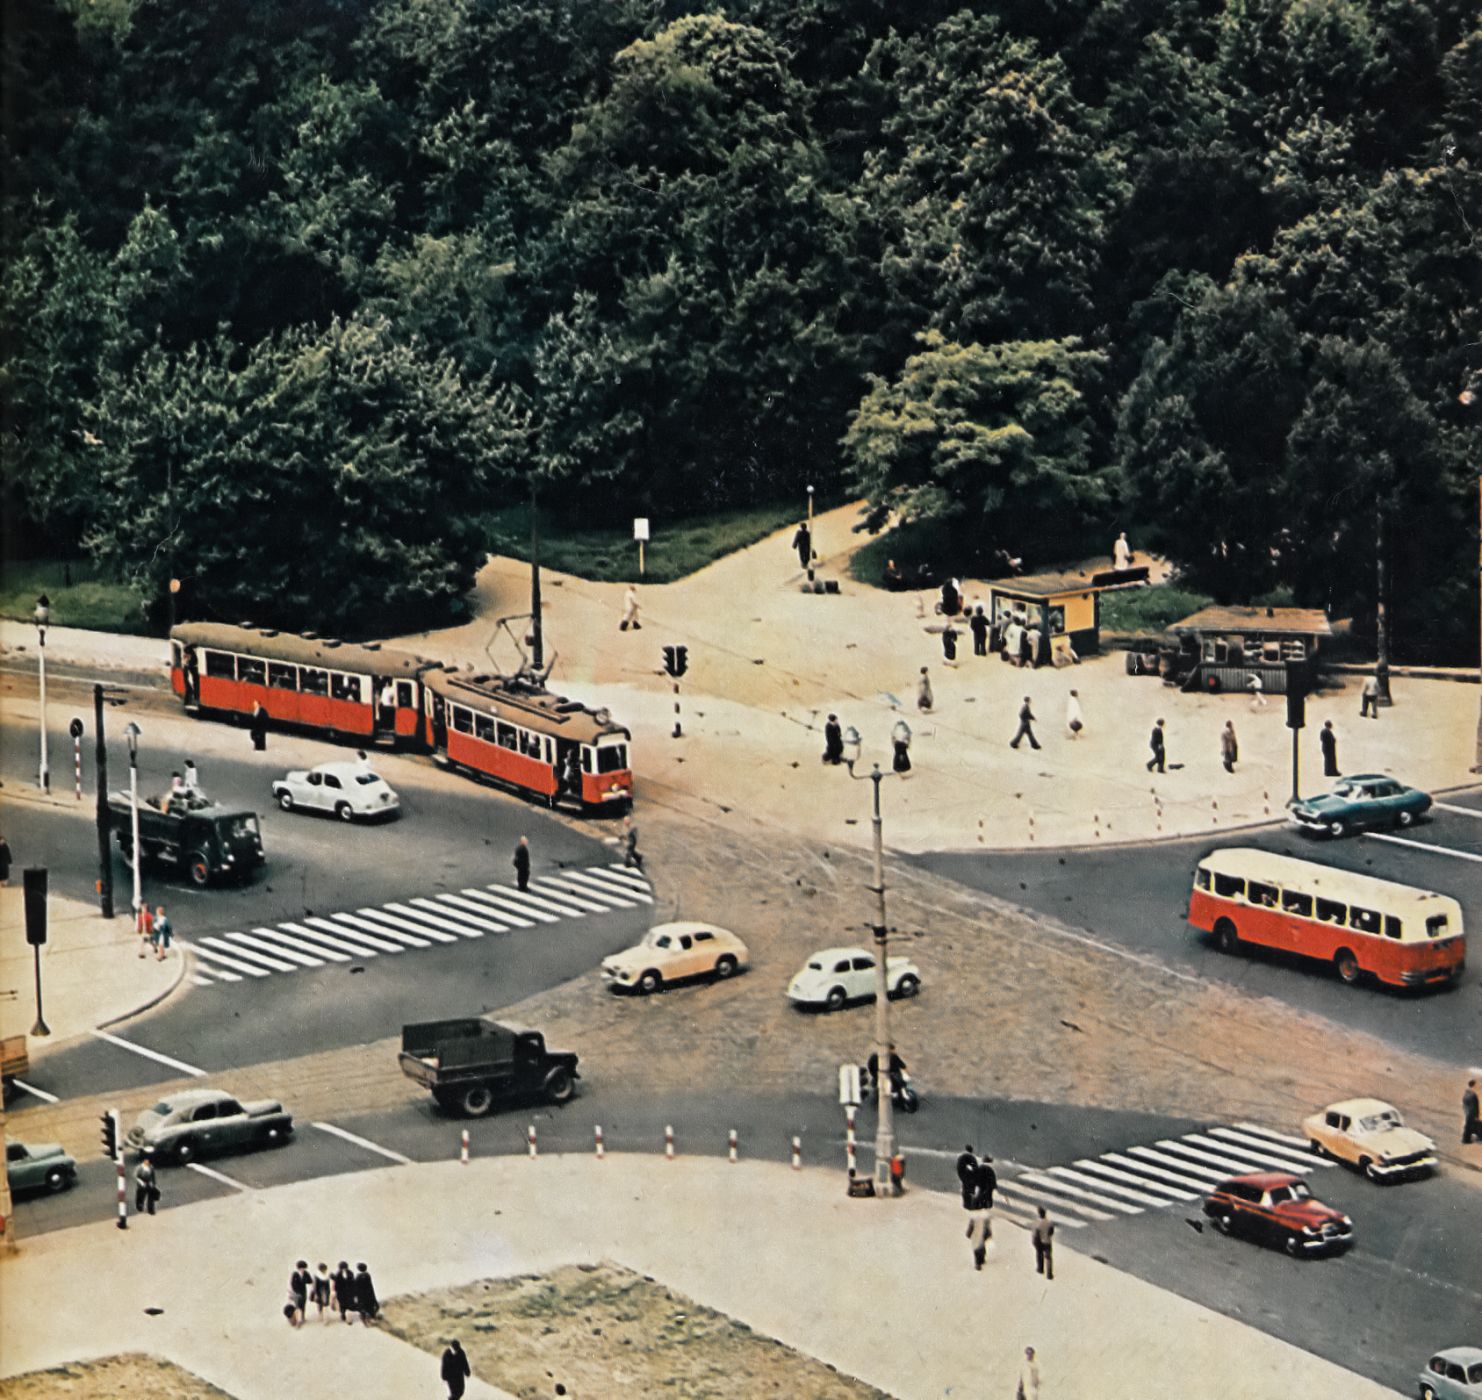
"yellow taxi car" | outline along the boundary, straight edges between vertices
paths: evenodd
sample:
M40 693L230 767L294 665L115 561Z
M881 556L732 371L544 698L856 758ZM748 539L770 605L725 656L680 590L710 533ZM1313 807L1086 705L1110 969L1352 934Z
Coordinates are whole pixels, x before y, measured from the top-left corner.
M600 967L603 980L613 992L635 990L648 995L676 982L704 976L726 979L748 966L748 952L742 941L726 929L698 922L675 922L653 926L636 946L606 958Z
M1435 1142L1421 1133L1405 1127L1399 1111L1386 1102L1371 1098L1357 1098L1335 1103L1303 1120L1302 1129L1314 1153L1349 1163L1362 1171L1370 1180L1379 1183L1428 1174L1436 1168Z

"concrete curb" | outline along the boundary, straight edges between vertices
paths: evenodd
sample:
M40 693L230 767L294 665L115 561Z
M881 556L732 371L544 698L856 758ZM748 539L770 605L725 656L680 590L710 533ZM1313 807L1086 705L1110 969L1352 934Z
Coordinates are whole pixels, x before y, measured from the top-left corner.
M131 1009L100 1022L95 1029L104 1030L140 1015L156 1007L173 995L182 984L189 968L189 956L185 949L180 948L181 955L177 972L171 984L164 990Z

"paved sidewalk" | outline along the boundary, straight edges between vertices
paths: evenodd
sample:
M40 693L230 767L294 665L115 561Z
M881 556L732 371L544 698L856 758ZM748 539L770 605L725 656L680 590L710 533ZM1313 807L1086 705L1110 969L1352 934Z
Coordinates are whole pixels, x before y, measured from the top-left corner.
M283 1323L281 1308L294 1258L367 1258L390 1314L396 1295L604 1259L620 1263L905 1400L1013 1394L1024 1345L1040 1355L1045 1396L1109 1400L1153 1394L1174 1377L1181 1400L1259 1400L1298 1393L1312 1400L1375 1400L1392 1392L1257 1331L1110 1268L1058 1242L1054 1283L1037 1279L1027 1234L1001 1222L986 1271L974 1273L956 1199L917 1191L895 1202L846 1200L838 1173L763 1164L613 1155L601 1164L588 1157L487 1160L371 1171L164 1211L121 1232L106 1223L42 1237L4 1267L7 1297L28 1299L28 1309L0 1308L0 1367L7 1376L131 1350L166 1356L241 1400L280 1400L283 1395L347 1394L374 1400L436 1394L437 1359L372 1330L311 1324L294 1333ZM879 1325L881 1290L890 1298L890 1324ZM481 1400L500 1393L482 1382L468 1392ZM45 1330L27 1324L37 1315L52 1319ZM667 1228L653 1226L661 1202Z

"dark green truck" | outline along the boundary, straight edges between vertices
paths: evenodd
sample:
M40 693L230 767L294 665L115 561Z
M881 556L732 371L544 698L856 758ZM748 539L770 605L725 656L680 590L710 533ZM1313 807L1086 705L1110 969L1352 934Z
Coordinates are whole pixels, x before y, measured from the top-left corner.
M497 1105L539 1099L562 1105L574 1096L578 1057L575 1053L548 1051L541 1032L511 1027L478 1018L458 1018L404 1026L399 1062L405 1075L428 1088L441 1108L469 1116L485 1116Z

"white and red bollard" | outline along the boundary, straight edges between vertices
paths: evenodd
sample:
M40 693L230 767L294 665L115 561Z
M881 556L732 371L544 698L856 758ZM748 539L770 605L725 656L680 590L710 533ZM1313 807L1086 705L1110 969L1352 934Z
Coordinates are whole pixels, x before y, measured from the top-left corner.
M666 1125L665 1132L665 1155L667 1160L674 1160L675 1154L674 1131L672 1126Z
M528 1128L527 1135L528 1155L530 1159L534 1159L538 1156L537 1147L537 1136L535 1124L531 1124Z
M82 770L80 737L74 737L75 784L75 794L78 801L82 801Z
M846 1164L850 1174L856 1171L856 1158L855 1109L852 1105L846 1107Z
M793 1170L801 1170L801 1142L800 1137L794 1136L792 1140L792 1153L791 1164Z
M470 1146L469 1131L465 1128L461 1133L460 1163L465 1166L469 1164L469 1154Z
M117 1229L127 1229L126 1170L121 1151L115 1160L117 1180Z
M603 1130L599 1124L594 1127L595 1143L595 1155L598 1160L604 1160L605 1156L605 1148Z
M728 1159L729 1163L735 1165L738 1161L738 1135L736 1129L729 1130L728 1149Z

